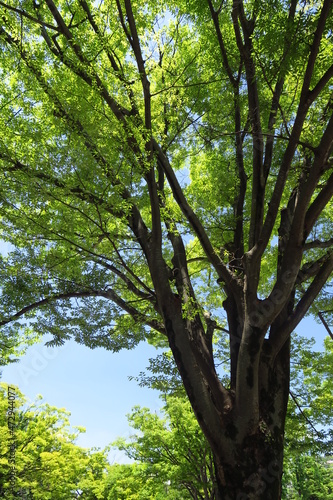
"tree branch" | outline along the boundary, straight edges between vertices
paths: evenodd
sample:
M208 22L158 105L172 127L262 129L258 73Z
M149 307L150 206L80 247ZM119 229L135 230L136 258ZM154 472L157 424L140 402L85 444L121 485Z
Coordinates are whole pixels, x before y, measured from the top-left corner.
M3 326L18 319L22 316L31 311L38 309L55 301L60 300L75 298L82 298L95 296L100 296L100 292L90 291L79 291L81 292L63 293L59 294L39 300L24 307L20 310L8 317L0 320L0 326Z
M131 46L133 42L131 34L128 29L125 22L125 19L120 2L119 0L116 0L116 3L120 21L122 28Z
M293 391L289 391L290 395L295 403L302 416L305 420L309 426L315 433L319 438L321 437L320 434L309 419L305 414L302 409L298 402L296 397L295 396L292 392Z
M333 172L325 184L325 185L319 193L308 209L305 217L304 226L304 237L306 238L310 233L314 225L318 219L322 211L327 204L331 199L333 195Z
M130 314L133 319L138 322L142 322L160 333L166 336L166 332L164 327L161 323L156 320L147 318L145 315L136 309L127 302L122 299L119 295L110 288L109 287L106 291L101 293L101 296L112 301L116 304L123 310L129 314Z
M103 267L109 270L121 279L127 287L129 291L133 292L136 296L140 298L149 302L156 308L156 297L155 293L146 286L139 277L136 276L128 267L123 261L122 266L127 270L140 285L144 287L144 289L149 291L144 292L135 286L133 282L122 272L118 268L112 264L110 264L104 260L94 259L94 261Z
M330 240L324 241L318 240L318 239L310 241L305 243L304 248L305 251L308 250L316 248L328 248L332 246L333 246L333 238L328 239Z
M267 245L273 229L279 210L281 200L288 174L307 113L311 103L309 92L309 88L314 68L315 63L319 50L320 43L331 6L331 0L324 0L324 4L319 18L311 47L301 93L298 110L287 148L286 149L278 175L267 213L258 242L251 252L256 265L260 266L260 259Z
M320 292L333 270L333 251L327 255L326 260L319 270L305 293L298 303L293 312L287 319L286 321L270 340L272 347L272 358L275 359L275 358L285 343L288 337L297 326L303 318Z
M248 21L245 16L243 3L242 0L234 0L232 15L237 44L244 61L248 93L248 102L252 133L252 176L253 180L249 240L249 249L255 245L258 239L261 229L264 212L265 178L263 168L263 154L264 148L261 121L261 109L258 92L256 70L253 56L252 35L254 27L254 20ZM241 35L238 20L239 18L243 35L243 40Z
M175 199L182 211L184 215L192 227L200 242L209 260L216 270L220 279L226 283L229 287L235 291L240 292L240 288L231 272L227 268L213 248L211 243L200 221L188 203L176 177L166 156L162 151L155 139L153 139L153 145L159 161L165 173L173 193Z
M50 183L52 187L64 189L78 199L95 205L103 205L106 211L115 217L120 218L125 216L125 214L120 208L111 206L105 203L105 200L88 191L77 185L77 186L71 188L62 181L55 177L45 173L45 171L32 171L32 169L18 160L0 152L0 158L14 166L5 169L9 172L23 171L28 177L42 180Z
M321 40L325 27L328 16L332 7L332 0L324 0L323 5L320 12L320 16L318 22L311 46L310 53L306 70L305 75L303 81L303 85L300 100L300 102L304 102L305 98L309 99L313 96L311 103L316 96L316 91L312 90L313 94L309 91L312 77L317 57L319 50ZM326 80L328 75L326 73L323 78Z
M89 7L86 0L79 0L81 6L86 14L88 19L104 50L117 77L124 85L127 91L130 102L131 102L132 108L130 112L131 113L136 116L138 116L139 112L136 105L133 91L131 87L134 82L126 80L123 69L120 62L114 54L116 53L110 49L105 41L105 39L99 28Z
M326 311L321 311L317 313L324 326L332 340L333 340L333 333L325 319L322 313Z
M79 134L84 138L84 142L87 148L91 153L95 160L105 167L106 167L108 172L112 172L107 162L100 152L79 120L73 117L66 111L58 97L45 79L40 69L34 63L33 59L28 57L25 51L20 50L19 41L15 40L0 26L0 33L4 33L7 43L19 47L21 55L27 66L33 73L45 93L55 105L59 116L65 119L70 129ZM148 256L148 231L139 211L135 204L131 202L131 213L128 218L129 225L137 238L146 256ZM123 188L121 196L126 200L131 200L131 197L127 189ZM120 181L114 174L112 180L113 185L119 185ZM117 106L117 114L121 114L120 120L124 120L124 116ZM54 5L52 0L47 0L51 6ZM58 13L57 18L61 15Z
M134 320L143 322L144 324L165 335L165 330L162 324L156 320L148 318L142 313L125 301L116 293L112 289L108 288L107 290L91 290L56 294L54 295L30 304L8 317L0 320L0 327L17 320L29 312L40 308L58 300L65 300L75 298L99 297L111 300L123 310L132 316Z
M331 252L330 249L328 252L316 260L314 261L305 263L300 270L297 276L296 283L298 285L300 285L312 277L313 277L317 274L319 270L321 265L325 263Z
M309 168L309 172L304 173L300 179L296 203L286 254L296 247L303 245L305 240L317 219L312 218L312 227L306 226L309 221L306 221L306 212L311 201L312 196L315 190L321 176L324 172L324 166L328 159L333 143L333 114L324 132L320 142L315 151L315 156L312 164ZM326 196L321 197L319 207L321 212L326 204L329 200L328 196L331 190L325 192ZM316 212L312 212L312 217L319 217L318 208Z
M234 210L235 214L236 224L234 235L234 252L236 260L235 264L237 267L241 267L241 259L244 253L244 230L243 226L244 222L244 205L247 186L247 177L244 165L243 140L241 130L241 115L239 99L239 87L237 83L237 86L234 90L235 121L235 136L236 158L236 162L238 170L239 190L235 198L235 206Z
M269 174L271 166L273 155L274 136L273 132L276 119L276 115L279 108L283 117L283 113L280 104L280 99L283 91L285 70L283 71L276 83L274 91L268 81L268 78L265 78L268 85L271 89L272 93L272 101L270 114L268 122L268 130L269 134L265 145L264 164L264 174L266 181ZM285 59L290 49L291 39L290 29L292 26L295 15L297 0L292 0L290 3L286 32L284 40L284 49L282 57L282 61ZM262 68L264 76L265 74L264 68Z
M42 27L50 29L58 33L59 33L59 28L51 24L45 22L29 14L25 11L21 9L16 8L5 3L1 1L0 2L0 6L1 6L20 15L21 16L26 18L42 26Z
M211 14L215 29L222 57L223 65L225 69L229 79L231 83L234 88L238 85L237 81L234 76L231 67L230 67L226 50L222 34L219 22L219 12L214 10L211 0L207 0Z
M91 26L98 37L101 42L103 40L103 36L96 22L95 21L90 9L86 1L87 0L79 0L81 6L87 16L87 18ZM119 77L120 71L120 69L115 59L108 49L106 48L108 47L102 46L105 51L113 69Z
M130 114L129 110L119 105L117 102L109 93L98 74L96 73L91 64L84 54L80 46L73 41L73 36L69 29L66 25L55 5L53 0L45 0L50 10L58 25L61 32L65 37L79 60L81 64L77 67L66 58L61 61L68 66L70 70L74 72L84 80L91 87L97 86L97 88L101 96L105 101L117 119L125 124L126 124L125 117ZM86 67L90 69L89 73L82 68Z
M309 99L310 99L312 103L318 96L321 91L322 91L329 81L333 76L333 63L320 79L315 86L310 92L309 90Z

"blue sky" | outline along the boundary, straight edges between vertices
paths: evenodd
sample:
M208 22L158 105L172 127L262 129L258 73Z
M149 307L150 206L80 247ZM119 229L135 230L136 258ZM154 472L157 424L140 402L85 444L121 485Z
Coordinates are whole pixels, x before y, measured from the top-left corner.
M19 362L1 368L1 382L18 386L27 399L32 402L40 393L46 403L59 408L64 408L71 413L70 422L72 426L82 426L86 428L86 433L80 435L76 444L85 447L104 447L119 437L128 437L130 432L126 416L134 405L146 406L157 411L163 406L157 391L139 387L135 381L129 381L128 376L136 376L148 366L149 358L157 356L157 349L146 343L140 343L135 350L113 353L102 348L91 349L69 340L63 347L45 347L45 342L52 339L51 335L42 339L41 343L31 346ZM120 462L127 461L123 454L116 450L109 455L110 460ZM0 252L5 256L13 247L0 239Z
M86 433L79 436L77 444L84 447L104 447L118 437L127 437L130 433L126 416L134 405L147 406L157 412L162 405L157 391L139 387L135 381L129 381L127 376L135 376L145 369L149 362L149 357L154 357L157 353L155 348L142 342L135 350L112 353L100 348L92 350L73 341L67 342L64 346L51 348L44 346L45 339L43 343L30 347L24 357L17 363L2 368L2 382L18 386L25 396L32 401L40 393L46 402L60 408L66 408L71 414L70 421L72 426L79 425L86 428ZM120 462L126 461L121 453L116 450L110 453L109 460Z
M70 341L61 347L47 348L43 343L30 347L20 362L3 368L2 373L2 382L17 385L31 401L40 393L46 402L60 408L65 408L72 413L70 419L72 425L79 425L86 428L86 433L79 437L77 444L84 447L104 447L118 437L129 437L130 431L126 416L134 405L146 406L157 413L162 405L157 391L139 387L135 381L129 381L127 376L136 376L148 366L149 359L157 354L156 349L148 344L142 343L132 351L122 351L118 353L112 353L100 348L93 350ZM297 328L297 333L317 339L316 348L321 350L323 340L326 335L325 328L307 317ZM109 454L110 462L126 462L126 457L116 449Z

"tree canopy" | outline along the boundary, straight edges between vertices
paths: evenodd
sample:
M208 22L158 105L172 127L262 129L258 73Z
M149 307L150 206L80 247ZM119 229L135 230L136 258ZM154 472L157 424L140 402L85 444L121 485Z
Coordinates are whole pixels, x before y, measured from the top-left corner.
M332 164L333 125L332 106L333 49L332 40L332 0L315 1L199 0L164 1L106 0L97 4L88 0L1 0L0 100L1 114L0 164L1 238L12 245L12 251L0 258L2 339L14 345L20 328L26 328L26 335L52 333L56 344L72 337L90 347L101 346L110 349L132 348L142 339L170 347L192 406L211 448L221 497L279 498L284 426L289 388L289 336L306 314L330 310L333 259L331 230L333 181ZM212 340L214 331L224 331L230 348L229 377L223 384L215 367ZM277 462L271 483L265 480L266 465Z

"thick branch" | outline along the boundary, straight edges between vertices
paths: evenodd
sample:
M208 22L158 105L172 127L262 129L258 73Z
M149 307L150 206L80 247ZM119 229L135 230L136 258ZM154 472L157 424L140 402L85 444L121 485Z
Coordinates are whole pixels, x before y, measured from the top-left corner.
M305 228L306 218L306 212L310 203L313 194L320 178L324 171L324 166L327 162L333 143L333 114L315 151L315 156L313 163L307 176L303 176L307 179L302 182L302 177L300 183L295 211L292 224L288 245L287 252L292 250L294 246L303 245L309 233L310 227ZM321 196L320 201L322 202L317 205L317 211L313 212L311 216L319 217L321 212L329 199L330 190L323 191L326 196ZM311 221L314 224L316 220ZM320 212L317 212L320 207Z
M133 90L132 90L131 86L133 82L129 81L125 78L124 72L120 62L114 54L114 53L105 42L104 36L95 20L94 16L91 11L86 1L87 0L79 0L80 4L87 16L89 22L98 38L99 42L103 45L103 48L106 54L117 77L124 85L128 93L129 99L131 103L132 107L131 114L138 116L139 113L135 102Z
M316 276L316 275L320 269L321 266L325 263L331 252L330 249L328 252L316 260L311 262L308 262L302 266L297 276L296 283L298 285L300 285L312 277ZM333 241L332 239L332 243L333 245Z
M310 49L310 53L306 70L305 75L303 81L303 86L301 95L300 99L301 103L307 97L309 100L312 96L314 100L316 96L316 92L312 91L313 93L311 97L311 92L309 92L311 81L317 57L319 50L321 39L325 28L326 22L331 10L332 6L332 0L324 0L317 26L314 36L312 44ZM327 76L324 75L324 79L326 80Z
M316 29L311 47L301 93L299 106L288 145L285 152L276 182L260 237L256 246L252 251L259 267L260 259L267 245L273 229L279 210L281 199L289 171L306 116L311 102L309 90L310 84L315 62L318 55L320 43L331 6L331 0L325 0Z
M325 185L319 193L308 209L305 217L304 228L304 237L306 238L310 233L314 225L325 207L331 199L333 195L333 172L325 184Z
M125 213L118 207L111 206L105 203L105 200L86 190L79 186L71 187L56 177L45 173L45 171L34 171L29 167L18 160L11 157L0 152L0 158L6 162L10 163L13 166L6 168L6 172L15 172L20 171L26 174L31 179L35 178L47 182L53 187L63 189L68 193L68 192L78 199L95 205L101 205L109 213L115 217L120 218L125 216Z
M150 106L150 84L146 72L139 39L137 31L136 24L132 9L131 0L125 0L125 4L126 12L131 33L130 42L136 59L139 72L142 83L145 101L146 113L149 123L151 119ZM151 128L146 121L146 128L149 129Z
M219 278L227 284L230 288L239 293L239 287L234 277L227 268L213 248L208 236L196 214L194 212L188 203L181 187L171 167L167 158L162 151L155 139L153 139L153 143L154 149L157 154L157 158L163 169L170 185L175 199L182 211L184 215L192 227L200 242L209 260L217 271Z
M324 326L326 330L330 336L333 341L333 334L331 329L325 319L323 315L324 310L320 312L318 312L318 315Z
M21 56L38 81L45 93L51 100L55 104L58 115L66 120L69 127L76 133L78 133L83 137L85 145L97 162L106 167L107 171L112 173L112 170L86 131L81 123L77 118L73 118L65 109L60 100L44 77L41 71L25 51L20 50ZM132 202L131 207L131 212L128 218L129 225L136 236L146 256L148 255L148 231L143 221L140 213L137 207ZM0 27L0 33L4 33L7 43L16 46L20 49L19 42L14 39ZM127 200L131 200L131 197L127 189L123 188L122 197ZM113 185L120 185L120 180L113 175L112 181ZM52 6L52 0L48 0ZM120 115L123 119L123 114Z
M131 113L126 109L118 105L116 101L109 93L99 76L95 71L79 45L73 41L73 36L56 7L53 0L45 0L54 18L58 25L60 31L65 37L79 60L81 64L79 66L75 66L68 58L62 58L62 62L66 65L92 87L96 85L99 92L117 119L124 123L125 123L125 115ZM82 68L90 68L89 72Z
M128 40L132 47L132 44L133 42L131 34L128 29L125 22L125 17L119 0L116 0L116 3L120 21L122 28Z
M301 321L311 306L318 295L329 278L333 270L333 253L330 253L313 280L309 287L300 300L293 312L286 321L270 340L273 348L272 357L275 358L285 343L288 337Z
M323 241L318 239L310 241L305 243L304 248L305 251L308 250L316 248L328 248L332 246L333 246L333 238L328 239L330 240Z
M35 310L39 309L52 303L61 300L65 300L75 298L100 297L111 300L123 310L132 316L134 320L142 322L148 326L163 334L165 334L164 326L156 320L150 319L125 301L111 289L105 290L91 290L75 292L57 294L35 302L24 307L12 315L0 321L0 327L17 320L29 312Z
M241 259L244 253L244 234L243 230L244 216L244 206L247 184L247 177L244 166L243 143L241 128L241 116L239 100L239 90L238 85L236 86L234 99L235 111L235 135L236 157L236 161L238 170L239 188L235 201L235 210L236 224L234 236L234 250L236 259ZM237 260L235 264L240 268L240 260Z
M274 134L273 132L276 119L276 115L279 108L282 115L282 112L280 105L280 99L283 91L285 71L282 70L281 76L277 80L274 90L271 89L273 94L270 114L268 122L268 130L269 134L267 138L265 148L264 173L266 181L270 171L273 156ZM291 40L291 27L292 29L297 4L297 0L292 0L290 4L286 32L284 42L284 49L282 59L283 62L290 50ZM267 78L265 78L268 85L271 88L269 83ZM266 72L263 70L264 76Z
M97 24L94 19L94 17L91 12L86 0L79 0L80 4L87 16L87 18L94 31L98 37L101 42L103 40L103 36ZM120 71L120 69L117 62L114 57L106 47L103 47L106 52L107 55L113 69L118 75Z
M79 292L63 293L54 295L50 297L45 298L30 304L24 307L20 310L14 314L6 318L3 318L0 322L0 326L3 326L14 321L19 319L20 317L33 310L38 309L55 301L60 300L64 300L74 298L81 298L101 296L99 292L93 291L81 291Z
M1 6L20 15L21 16L26 18L42 26L42 27L50 29L56 32L60 32L58 27L51 24L45 22L31 15L25 11L21 9L16 8L5 3L1 1L0 2L0 6Z
M327 84L332 77L333 79L333 63L317 83L313 89L309 92L309 97L312 103L317 98L319 94L324 88Z
M265 180L266 182L270 171L273 157L273 149L275 137L272 131L273 131L276 119L277 111L279 108L280 96L281 98L284 82L284 78L280 78L276 84L273 95L270 114L268 124L268 131L266 143L265 147L264 160L264 164L263 168Z
M215 11L211 0L207 0L211 14L215 29L222 57L223 64L224 68L233 87L236 87L238 84L236 79L233 74L231 67L230 67L226 50L222 34L219 22L219 12Z
M156 299L155 295L153 291L148 292L144 292L137 287L126 275L113 265L103 260L94 259L94 261L103 267L109 270L123 281L127 288L131 292L138 297L151 303L155 308L156 304ZM136 280L143 286L147 289L146 285L141 281L139 277L135 276L134 273L131 273ZM125 269L129 271L131 270L126 265L124 262Z
M244 60L248 93L248 101L252 132L253 154L253 161L252 172L253 182L252 191L251 214L249 238L249 248L253 247L258 239L261 229L264 211L265 179L263 169L263 152L264 148L261 121L261 109L258 91L256 70L253 57L252 36L254 26L254 22L246 19L242 0L234 0L232 17L238 48ZM243 34L243 40L241 34L238 20L239 18Z
M145 315L136 309L127 302L122 299L119 295L110 288L108 288L105 292L101 293L101 296L112 301L116 304L123 310L132 316L135 321L139 321L143 323L161 333L165 335L166 333L164 327L161 323L156 320L147 318Z

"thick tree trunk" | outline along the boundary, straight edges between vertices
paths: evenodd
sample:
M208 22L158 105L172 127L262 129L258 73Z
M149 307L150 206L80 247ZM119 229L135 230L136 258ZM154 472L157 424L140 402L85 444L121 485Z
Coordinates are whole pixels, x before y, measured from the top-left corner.
M270 357L269 340L264 341L257 375L258 383L254 384L258 388L259 416L258 426L247 433L243 430L248 421L238 410L234 389L230 389L228 398L218 386L213 363L210 374L205 367L205 363L200 363L200 358L204 358L199 340L200 339L199 328L190 330L189 324L185 330L183 319L174 314L172 319L167 324L170 345L172 349L186 389L199 423L211 447L214 457L216 481L216 500L279 500L281 496L281 486L283 455L283 438L289 388L289 345L287 344L274 362ZM249 384L249 395L253 394L253 385Z
M289 391L290 341L286 343L277 358L273 361L270 356L270 345L268 339L264 344L261 357L259 375L260 401L259 409L260 417L259 424L256 432L244 437L241 443L237 442L238 431L237 433L238 424L241 420L242 415L233 414L234 430L234 437L229 435L230 456L235 457L232 462L225 460L223 453L215 453L215 469L219 495L218 499L229 500L280 500L283 463L283 452L284 430Z
M280 444L269 442L265 433L259 430L257 435L250 436L244 440L244 444L235 451L237 461L232 465L222 462L221 459L215 459L216 477L219 493L219 497L224 500L279 500L281 497L281 487L283 456L282 439Z
M200 315L192 305L195 300L190 284L185 287L187 276L179 256L183 254L179 248L177 254L179 259L173 263L178 271L175 275L178 293L172 292L160 266L155 265L161 276L156 283L156 287L167 336L186 391L198 421L211 448L214 457L217 493L217 500L279 500L281 496L281 486L283 455L283 436L289 389L289 347L288 343L274 359L269 339L264 339L270 325L260 323L261 316L248 304L230 294L224 305L228 316L230 340L231 375L229 388L223 387L215 369L212 351L212 333L209 327L205 328ZM273 332L281 319L281 315L272 326ZM184 316L184 304L189 307Z

